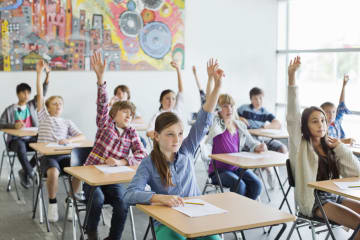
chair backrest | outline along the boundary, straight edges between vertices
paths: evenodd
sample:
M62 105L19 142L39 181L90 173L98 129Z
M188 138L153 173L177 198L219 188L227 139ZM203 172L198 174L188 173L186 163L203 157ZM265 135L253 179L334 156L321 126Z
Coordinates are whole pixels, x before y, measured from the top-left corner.
M290 186L295 187L295 182L292 172L290 163L290 159L287 159L286 161L286 165L288 177L288 181Z
M80 148L76 148L72 149L71 155L71 159L70 166L80 166L84 165L84 164L90 153L92 149L92 147L78 147Z
M201 142L200 145L200 155L206 171L207 171L211 160L208 155L209 153L209 151L205 143L203 142Z

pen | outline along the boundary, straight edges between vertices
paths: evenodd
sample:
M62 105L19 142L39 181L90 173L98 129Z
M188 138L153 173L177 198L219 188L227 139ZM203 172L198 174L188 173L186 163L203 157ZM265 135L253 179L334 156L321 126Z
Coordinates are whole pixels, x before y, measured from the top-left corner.
M189 204L200 205L205 205L202 203L188 202L184 202L185 204Z
M360 184L359 186L348 186L348 188L360 188Z

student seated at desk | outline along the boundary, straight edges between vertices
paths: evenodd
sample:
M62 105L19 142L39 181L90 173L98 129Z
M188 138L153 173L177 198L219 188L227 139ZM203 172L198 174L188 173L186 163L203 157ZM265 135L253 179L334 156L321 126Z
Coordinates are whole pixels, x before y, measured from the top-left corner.
M31 88L27 83L22 83L16 86L16 91L18 99L18 104L13 104L7 107L2 114L0 120L0 129L18 129L32 127L38 127L39 123L36 110L37 100L36 95L32 100L28 101L31 93ZM21 164L22 168L19 172L20 182L24 188L28 189L31 185L34 174L33 168L36 163L33 157L29 163L27 152L29 149L29 144L37 141L37 137L17 137L8 135L6 141L7 146L13 151L16 152L18 158ZM43 93L45 97L48 88L50 69L46 64L46 77L43 86Z
M103 164L115 166L138 165L147 154L136 131L130 124L135 112L135 105L129 101L119 101L114 103L109 112L108 103L108 98L106 90L106 82L104 82L103 77L106 65L106 61L102 61L101 53L96 52L91 58L91 64L97 76L97 85L98 89L97 102L97 115L96 120L99 131L94 147L84 165L101 165ZM124 186L120 184L112 184L95 188L91 209L89 213L89 219L86 228L87 235L89 240L98 240L98 234L97 229L101 214L103 204L106 202L113 206L113 211L109 236L105 239L114 240L120 240L123 231L127 215L127 207L124 203L123 197L125 190ZM87 200L89 198L91 186L84 184L84 189ZM134 156L129 156L131 150Z
M152 118L149 124L147 131L147 136L153 139L154 135L155 121L158 115L159 116L161 113L166 112L173 112L179 116L180 117L182 116L184 100L183 97L183 85L179 66L178 65L175 61L171 61L171 66L176 69L177 73L178 81L178 92L175 96L175 92L170 89L163 90L160 96L160 105L159 110Z
M239 120L235 120L234 107L235 103L232 97L227 94L221 94L218 100L218 106L221 109L215 117L206 140L206 144L210 144L212 147L212 154L229 153L241 152L245 146L252 152L262 152L267 151L266 145L255 140L248 131L245 124ZM214 161L219 172L219 175L222 183L225 187L229 187L231 191L255 200L257 199L261 192L262 185L261 182L251 168L245 171L239 185L238 189L235 189L240 174L243 169L218 161L211 160L209 167L208 173L214 184L219 184L214 170L212 161Z
M221 86L223 71L214 65L216 72L215 80L215 85L199 113L196 121L191 128L188 136L183 142L183 126L181 121L175 113L169 112L162 113L156 118L155 127L154 148L149 156L142 161L136 173L125 194L125 201L129 204L134 205L139 203L144 204L159 203L171 207L184 205L184 197L189 197L201 195L197 185L194 166L194 154L202 139L207 132L212 121L213 116L212 113L215 107ZM185 238L159 222L155 222L155 230L157 239L161 240L176 239L184 240ZM219 240L220 236L214 235L213 236L198 238L196 239L206 239ZM151 186L151 191L146 191L145 188L147 184Z
M36 64L37 78L37 108L39 123L38 142L54 142L65 145L76 141L85 140L84 136L72 121L60 117L63 110L64 102L62 96L50 96L44 104L43 92L43 88L40 82L41 74L45 67L45 62L41 60ZM58 208L56 196L58 189L58 178L64 167L70 166L70 155L59 155L55 156L40 156L40 162L43 173L46 173L47 177L47 187L49 199L48 212L47 218L51 222L56 222L58 219ZM78 190L80 183L78 180L74 178L73 183L74 191Z
M351 144L355 143L355 139L350 138L346 138L345 133L342 127L342 121L344 114L351 114L351 111L348 110L345 104L345 87L349 80L349 76L345 74L343 81L342 89L340 97L339 104L337 108L334 104L330 102L326 102L324 103L320 106L324 111L326 113L328 125L328 135L331 137L340 139L343 143L347 144Z
M269 129L281 129L281 124L279 120L271 113L266 110L262 105L263 103L264 91L257 87L255 87L250 90L249 96L250 95L251 104L247 104L240 106L237 110L238 115L240 120L244 122L249 129L256 129L260 128ZM276 151L282 153L287 153L288 151L286 146L279 141L269 138L259 137L259 139L263 140L267 146L268 150ZM272 190L274 188L275 180L270 168L263 168L266 170L268 183Z
M296 201L301 213L311 217L313 216L322 217L319 206L315 201L314 190L307 186L309 182L334 179L341 177L360 177L360 165L358 159L353 155L351 150L337 139L329 137L327 133L328 128L326 115L322 109L314 106L304 109L301 115L298 88L295 84L295 72L300 66L300 57L296 57L290 64L288 68L289 79L288 94L287 119L287 127L289 134L290 153L289 155L293 173L295 177L295 201ZM360 202L349 199L325 192L319 191L319 197L322 205L328 218L337 223L353 229L357 228L360 222ZM360 239L360 233L358 233L355 239Z

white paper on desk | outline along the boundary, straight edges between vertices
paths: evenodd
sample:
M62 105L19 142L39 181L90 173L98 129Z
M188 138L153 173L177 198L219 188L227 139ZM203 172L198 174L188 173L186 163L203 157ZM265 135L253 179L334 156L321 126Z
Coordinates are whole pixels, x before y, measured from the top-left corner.
M277 134L284 133L284 131L277 129L261 129L261 132L264 133L273 134Z
M227 155L233 156L246 158L255 159L263 158L265 156L262 154L247 152L238 152L236 153L230 153Z
M185 202L201 203L205 205L185 204L184 206L178 207L174 207L172 208L190 217L197 217L211 215L216 214L220 214L228 212L228 211L217 207L200 199L187 199L189 200L185 200Z
M38 128L36 127L26 127L28 128L23 128L20 130L27 131L33 131L37 132L38 130Z
M117 166L115 167L107 165L95 165L95 167L101 171L106 174L116 173L127 172L131 172L135 171L133 169L126 166Z
M360 181L357 181L353 182L333 182L335 185L341 189L352 190L360 190L360 186ZM353 187L353 188L351 187L352 185ZM359 187L357 187L355 186L359 186Z
M80 143L71 143L64 145L63 145L56 143L50 143L45 146L49 147L53 147L57 149L66 149L71 148L78 147L82 144Z

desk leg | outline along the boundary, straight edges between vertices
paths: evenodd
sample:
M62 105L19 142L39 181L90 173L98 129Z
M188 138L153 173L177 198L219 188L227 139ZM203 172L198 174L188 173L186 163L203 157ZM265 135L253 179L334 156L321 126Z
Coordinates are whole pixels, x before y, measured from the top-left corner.
M85 239L84 233L83 229L81 225L81 219L80 221L79 211L77 203L74 192L72 184L72 176L69 176L68 179L69 184L70 188L70 193L73 200L73 207L75 208L76 218L78 222L79 227L81 236L81 239ZM74 221L75 219L73 217L73 224L74 226ZM67 215L67 213L65 216L66 219ZM76 238L76 233L75 236ZM74 227L73 229L75 229Z
M282 226L279 232L275 238L273 239L275 240L279 240L285 230L287 226L286 223L283 223L281 224Z
M292 211L289 203L287 199L287 195L284 190L280 177L275 166L273 167L279 183L282 193L283 193L284 199L288 207L290 214L292 214Z
M149 217L149 220L152 233L153 239L154 240L158 239L156 237L155 231L154 222L154 221L152 217Z
M323 218L324 219L330 234L333 240L337 240L336 239L332 231L332 229L329 222L325 212L321 204L320 198L319 198L318 194L318 190L315 189L315 199L320 207L319 207L322 214Z
M92 204L95 188L96 187L90 186L91 187L90 190L89 198L87 204L86 209L86 213L83 226L83 228L86 232L87 224L88 220Z
M220 188L222 193L224 193L223 186L218 172L215 162L215 160L211 160L212 162L213 167L218 181Z

